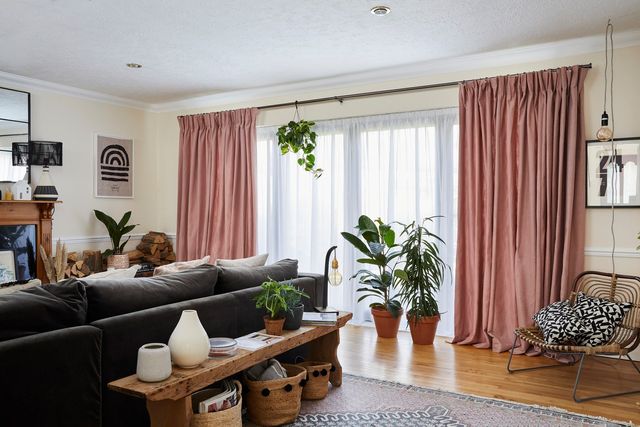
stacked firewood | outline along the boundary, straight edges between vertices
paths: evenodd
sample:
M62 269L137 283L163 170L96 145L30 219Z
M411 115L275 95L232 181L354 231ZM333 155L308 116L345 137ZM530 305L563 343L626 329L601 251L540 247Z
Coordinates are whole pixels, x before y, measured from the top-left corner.
M128 252L130 261L133 264L145 262L150 263L157 266L175 262L176 258L171 242L165 233L150 231L142 239L135 250Z
M91 274L104 271L102 255L101 251L85 250L81 255L76 252L70 252L67 256L67 266L65 272L65 277L73 277L82 278Z

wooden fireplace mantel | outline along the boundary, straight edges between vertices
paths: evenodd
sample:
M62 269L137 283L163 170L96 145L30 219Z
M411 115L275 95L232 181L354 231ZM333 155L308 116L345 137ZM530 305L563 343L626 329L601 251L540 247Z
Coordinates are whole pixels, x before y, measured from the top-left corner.
M39 249L40 245L43 246L47 254L51 255L52 249L52 221L56 204L63 203L59 201L14 200L8 201L2 200L0 203L0 225L18 225L31 224L36 225L36 243L37 277L44 283L48 283L48 281Z

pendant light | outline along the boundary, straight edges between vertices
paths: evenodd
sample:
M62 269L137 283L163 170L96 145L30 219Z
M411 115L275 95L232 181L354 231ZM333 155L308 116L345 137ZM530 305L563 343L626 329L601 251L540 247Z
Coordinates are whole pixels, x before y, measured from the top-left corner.
M607 97L608 83L609 61L609 40L611 40L611 91L612 93L613 79L613 27L609 18L607 25L605 36L605 60L604 83L604 91L603 112L601 116L601 126L596 133L596 140L603 142L613 140L613 129L609 127L609 116L607 112ZM611 92L611 100L613 96Z
M613 36L613 26L609 18L606 28L605 35L605 59L604 92L603 113L601 119L601 127L596 133L596 137L600 142L610 141L609 151L610 150L608 166L611 171L611 212L610 231L612 239L611 259L612 269L611 283L614 287L617 281L616 274L615 254L616 250L615 221L615 205L617 201L618 192L617 188L618 174L620 169L617 160L617 149L615 141L615 129L614 110L613 87L614 76L613 61L614 57ZM610 109L611 114L610 117L611 126L609 129L609 116L606 111L607 107L607 91L609 91Z

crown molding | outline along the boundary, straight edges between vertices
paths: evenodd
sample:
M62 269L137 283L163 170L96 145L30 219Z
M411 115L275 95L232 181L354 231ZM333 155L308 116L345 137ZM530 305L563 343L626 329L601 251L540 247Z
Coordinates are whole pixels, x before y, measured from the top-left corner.
M119 106L147 110L151 110L152 106L151 104L135 100L110 95L99 92L77 88L70 86L32 78L0 71L0 86L9 87L13 85L19 86L19 89L28 91L37 90L41 90L94 101L102 102Z
M603 47L602 34L586 37L462 56L438 59L412 64L385 68L371 71L341 75L328 78L240 90L200 96L162 103L149 103L27 77L0 71L0 86L18 85L21 90L43 90L95 101L155 112L167 112L216 106L253 101L262 98L277 96L288 96L316 90L336 89L356 85L390 82L396 80L420 77L443 73L451 73L540 61L602 51ZM616 49L640 45L640 29L614 34Z
M264 87L234 91L188 98L171 102L151 104L151 112L168 112L207 107L213 107L251 101L272 96L284 96L297 94L307 91L373 83L379 83L438 74L476 70L555 59L589 53L603 51L603 40L601 35L586 37L475 54L456 57L445 58L412 64L392 67L365 72L349 74L322 79ZM640 45L640 29L619 33L614 36L616 49Z

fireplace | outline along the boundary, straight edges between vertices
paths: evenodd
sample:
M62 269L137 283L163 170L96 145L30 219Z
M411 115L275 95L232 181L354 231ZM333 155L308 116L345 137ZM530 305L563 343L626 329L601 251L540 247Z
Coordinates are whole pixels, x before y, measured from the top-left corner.
M4 262L10 263L14 257L18 265L15 269L16 276L26 281L31 277L36 277L44 283L48 283L40 248L44 249L47 255L51 255L52 243L52 220L55 207L61 201L0 201L0 255ZM5 246L12 249L1 249ZM7 250L16 251L12 254Z
M13 251L13 258L15 262L15 280L19 282L33 279L37 277L36 254L36 225L32 224L24 224L20 225L0 225L0 252L9 251Z

